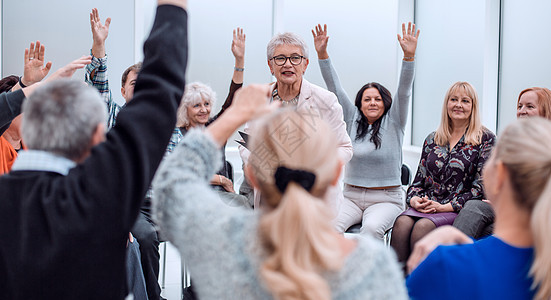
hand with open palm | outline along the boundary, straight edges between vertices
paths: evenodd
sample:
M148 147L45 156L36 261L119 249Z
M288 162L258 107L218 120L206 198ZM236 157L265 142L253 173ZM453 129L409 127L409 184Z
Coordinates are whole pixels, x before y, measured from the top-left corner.
M420 30L415 31L415 25L410 22L408 23L407 32L405 27L405 23L402 24L402 36L399 34L397 34L398 42L399 42L404 54L404 57L411 58L415 56L418 38L420 33Z

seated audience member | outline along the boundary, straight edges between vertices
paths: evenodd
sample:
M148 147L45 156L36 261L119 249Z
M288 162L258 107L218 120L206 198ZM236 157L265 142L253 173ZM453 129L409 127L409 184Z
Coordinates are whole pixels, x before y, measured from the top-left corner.
M393 228L391 244L397 254L399 261L405 263L417 241L438 226L451 225L464 204L468 201L479 201L484 198L481 176L483 165L489 156L495 140L495 135L481 124L479 112L479 103L475 89L468 82L457 82L450 87L446 94L442 110L442 116L439 128L425 139L416 176L408 189L406 201L410 207L396 219Z
M306 118L292 109L281 110L267 117L254 127L249 146L251 152L246 171L251 182L263 195L263 210L249 211L220 205L216 195L209 187L209 179L220 166L219 149L236 129L250 119L270 109L266 100L271 93L269 86L248 86L237 92L234 104L216 121L207 128L205 133L194 131L187 134L173 154L164 161L154 181L156 217L161 227L189 265L199 299L406 299L403 280L393 254L380 242L369 236L347 239L335 231L331 223L327 221L331 216L331 210L324 198L330 186L337 183L342 166L338 154L338 142L328 124L318 117ZM308 121L316 122L316 127L309 126Z
M185 69L187 61L187 17L185 0L158 0L157 14L151 34L144 46L144 67L136 82L135 100L118 115L117 126L105 136L106 108L96 90L78 82L66 80L45 84L37 89L25 103L22 130L23 137L29 149L20 153L9 174L0 177L0 191L4 201L0 201L2 240L0 244L0 299L124 299L126 295L125 259L128 234L138 215L140 206L156 169L162 158L176 121L176 111L182 96L185 84ZM82 67L91 62L89 57Z
M401 24L403 37L398 35L398 40L403 51L402 71L397 93L396 101L392 101L390 92L381 84L374 82L365 84L358 92L353 103L347 95L329 58L327 47L328 40L327 27L319 25L312 32L322 74L328 89L336 94L343 111L348 134L351 138L354 151L352 158L346 165L344 180L344 198L335 223L339 232L344 232L351 226L358 223L362 224L360 232L382 239L385 233L392 225L397 216L404 211L405 206L401 184L402 148L414 75L414 59L419 31L415 32L415 25L409 24L406 32L405 24Z
M472 243L469 237L454 227L447 226L431 233L418 242L408 263L408 268L413 271L407 280L407 285L411 299L551 299L551 262L549 258L551 247L549 232L551 208L551 121L538 117L530 119L521 119L508 126L499 137L490 158L484 167L483 178L486 195L495 209L495 230L492 236ZM471 244L437 247L438 244L458 244L470 243ZM427 287L427 281L438 277L438 281ZM458 280L462 288L458 289Z
M243 85L244 56L245 46L245 36L242 29L238 28L234 31L232 45L232 52L235 58L235 65L231 83L228 95L220 111L215 116L211 118L211 111L216 101L216 93L208 86L198 82L188 84L178 111L178 118L177 125L184 136L191 128L202 128L209 125L223 114L232 103L235 92ZM223 201L232 206L250 207L245 196L236 194L234 190L230 172L226 165L225 143L221 150L222 158L222 167L211 179L210 183L218 193Z
M107 106L108 115L107 128L110 129L115 126L118 113L125 106L133 99L135 82L142 67L142 63L137 63L127 68L122 74L121 91L125 103L122 107L114 101L110 90L107 72L107 58L105 46L105 42L108 36L111 19L108 17L102 25L98 11L95 7L90 14L90 22L93 40L91 52L92 56L92 63L86 66L85 73L85 82L91 86L95 87L100 93ZM151 216L151 205L152 191L150 188L147 193L143 202L138 218L131 231L133 235L139 243L141 262L149 300L156 300L160 299L161 289L158 282L159 270L159 261L160 257L159 250L160 239L154 223ZM165 154L166 155L170 153L181 139L182 135L178 128L174 128L172 135ZM138 270L133 271L138 273Z
M457 228L470 237L477 239L490 235L493 231L493 225L495 217L494 211L489 201L467 201L458 215L453 224L453 226ZM517 118L523 118L525 117L540 116L551 120L551 92L548 88L533 87L521 91L517 103Z
M283 107L289 107L299 112L307 119L316 116L329 124L330 130L334 133L338 147L338 158L345 164L351 159L353 150L350 138L346 130L346 125L343 118L343 110L334 94L307 81L303 76L309 63L307 45L301 37L293 33L276 34L269 42L267 46L267 62L270 70L276 81L271 88L271 101L280 101ZM341 185L332 186L327 194L329 203L332 208L334 220L343 197ZM240 153L244 163L248 161L250 152L240 145ZM261 203L261 195L255 191L254 207L258 208ZM317 123L311 121L304 124L316 129ZM248 123L244 131L250 131Z
M0 175L8 173L17 156L17 152L24 147L22 143L19 130L21 115L15 117L15 118L3 128L0 128ZM19 77L13 75L3 78L0 82L0 93L4 93L9 91L19 82Z

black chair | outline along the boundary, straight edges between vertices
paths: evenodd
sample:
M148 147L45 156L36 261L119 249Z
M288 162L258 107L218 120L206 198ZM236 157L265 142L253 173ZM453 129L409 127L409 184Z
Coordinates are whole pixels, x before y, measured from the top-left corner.
M234 172L232 164L230 162L226 160L225 163L228 176L228 180L229 178L233 183L234 181Z
M405 193L411 181L411 170L408 165L404 163L401 168L401 181L402 187ZM346 231L346 233L356 234L359 233L362 225L363 224L359 223L349 227ZM390 240L392 229L393 228L389 228L385 233L383 238L383 242L387 245L390 245Z

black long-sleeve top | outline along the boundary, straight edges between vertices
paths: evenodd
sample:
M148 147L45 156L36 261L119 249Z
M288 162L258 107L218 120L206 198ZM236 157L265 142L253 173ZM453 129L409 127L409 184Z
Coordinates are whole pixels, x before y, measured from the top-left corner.
M10 127L11 121L21 113L21 109L23 101L26 98L22 90L18 90L14 92L0 93L0 136Z
M144 63L136 84L134 98L119 114L116 125L107 135L106 141L94 147L86 160L70 170L66 176L51 172L39 171L13 171L0 179L0 299L124 299L126 294L125 260L126 242L130 230L138 214L142 199L163 156L176 122L176 111L184 90L187 59L187 14L183 9L167 5L158 7L155 21L150 35L144 46Z

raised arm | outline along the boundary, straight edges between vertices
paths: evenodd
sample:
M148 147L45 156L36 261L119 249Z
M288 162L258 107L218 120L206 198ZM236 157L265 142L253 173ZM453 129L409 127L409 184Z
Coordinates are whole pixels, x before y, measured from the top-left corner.
M93 43L91 52L94 57L98 58L102 58L106 56L105 47L105 42L108 36L110 23L112 18L107 18L104 24L102 24L99 15L97 8L94 8L90 14L90 22L93 39Z
M415 59L415 54L417 46L418 37L420 33L420 30L415 31L415 24L409 22L406 31L405 23L402 24L402 36L397 34L398 41L402 49L403 53L402 69L401 71L397 94L392 104L389 114L392 120L397 122L401 129L404 130L407 122L408 108L412 92L412 86L414 77Z
M26 97L30 96L40 84L39 82L34 82L34 80L42 80L43 78L42 73L45 77L51 67L42 67L42 65L34 64L32 68L25 67L25 72L32 81L34 83L21 89L18 82L16 89L15 87L12 92L0 94L0 135L5 132L14 118L20 114L23 101ZM83 68L90 61L90 57L82 57L61 68L50 76L46 81L55 80L61 78L70 77L76 69ZM27 48L25 51L25 64L35 59L30 60L29 51ZM42 58L44 52L42 47Z
M217 115L212 119L216 119L225 112L232 103L234 96L236 91L243 86L244 69L244 65L245 43L246 36L243 31L243 29L238 27L233 32L233 38L231 48L232 53L235 59L234 69L229 91L225 101L223 104L221 109Z
M233 31L233 38L231 48L232 53L235 59L235 63L234 70L232 78L232 81L238 84L243 84L244 61L245 47L245 42L246 36L243 31L243 29L239 27Z
M45 45L41 45L39 41L36 41L36 44L31 42L30 47L25 49L24 56L24 73L19 82L12 88L12 92L13 91L33 85L33 84L41 81L49 72L51 68L52 64L49 60L44 66L45 49Z
M108 36L111 18L107 18L104 24L102 25L97 8L94 8L90 14L90 23L93 40L91 52L92 56L92 62L85 67L85 81L87 84L96 88L106 103L108 111L108 120L107 125L109 129L114 125L116 116L120 110L120 106L112 99L112 94L109 86L107 68L107 57L105 49L105 42Z
M312 31L315 47L318 57L318 61L322 75L326 84L328 90L334 93L343 109L344 119L347 125L347 128L350 128L356 109L355 105L350 99L341 84L338 75L331 62L328 55L327 48L329 36L327 34L327 24L322 27L319 23Z

